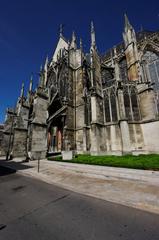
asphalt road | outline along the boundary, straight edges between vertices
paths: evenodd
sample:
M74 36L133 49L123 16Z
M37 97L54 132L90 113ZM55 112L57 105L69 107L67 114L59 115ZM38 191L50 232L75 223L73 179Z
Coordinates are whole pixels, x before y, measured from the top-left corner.
M153 214L104 201L78 194L31 178L25 177L17 173L11 173L5 170L5 174L1 174L0 181L0 240L116 240L120 239L129 240L159 240L159 215ZM0 173L4 171L1 167Z

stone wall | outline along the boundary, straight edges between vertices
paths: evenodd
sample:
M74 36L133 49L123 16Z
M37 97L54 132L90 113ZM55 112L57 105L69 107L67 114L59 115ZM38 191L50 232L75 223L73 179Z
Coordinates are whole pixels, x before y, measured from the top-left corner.
M27 155L27 129L21 129L15 128L14 131L14 138L12 150L13 156L18 157L26 157Z
M27 129L28 125L29 109L29 105L25 103L22 104L21 101L19 104L18 102L17 110L16 123L16 127L19 128L23 128Z
M86 152L86 142L85 138L86 138L85 134L86 134L83 128L82 129L76 130L76 145L77 153L80 154L82 154L85 150Z
M0 125L0 156L4 156L5 154L4 147L3 146L4 136L3 132L4 128L5 127Z
M148 153L159 153L159 121L155 121L153 122L149 122L141 124L142 132L143 132L144 144L145 142L144 150Z
M145 121L150 120L150 121L155 119L156 117L156 108L157 110L156 106L154 92L152 89L149 89L145 90L146 91L140 93L139 96L140 109L141 113L142 119L143 120Z
M31 141L28 142L32 143L30 145L30 149L32 157L32 159L40 159L45 158L47 150L47 126L46 121L48 117L48 113L47 109L48 105L48 97L46 93L44 92L42 88L38 88L37 91L36 96L34 100L33 109L33 119L30 123L29 129L30 129L30 136Z
M37 123L32 123L31 129L32 127L31 136L32 141L31 144L31 149L32 159L45 158L47 149L47 134L46 129L47 131L47 127L46 125L42 125Z
M128 122L123 120L121 121L120 122L121 137L122 143L122 153L125 154L130 154L131 150L130 134L128 123Z
M141 152L141 154L143 150L144 152L144 142L142 129L141 124L137 123L129 123L130 140L131 148L130 150L133 152Z
M114 124L106 126L106 138L107 154L110 155L121 155L122 149L122 148L121 131L119 125L117 124Z
M7 153L9 144L9 140L10 134L8 132L4 132L3 135L3 137L2 148L5 153L6 156Z
M42 98L44 97L37 96L34 100L33 116L33 122L43 124L47 123L46 122L46 120L48 116L47 107L48 107L48 103L47 99Z
M90 153L93 155L98 155L106 153L107 149L106 142L106 136L105 127L103 125L97 124L93 124L92 122L90 132Z
M67 151L70 150L74 150L75 148L75 133L73 129L69 129L66 127L64 127L63 134L63 150Z

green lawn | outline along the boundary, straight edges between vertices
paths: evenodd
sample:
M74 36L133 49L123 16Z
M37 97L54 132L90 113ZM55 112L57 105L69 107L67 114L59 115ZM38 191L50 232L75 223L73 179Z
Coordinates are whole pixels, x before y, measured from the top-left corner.
M122 156L98 156L82 155L78 155L75 157L74 157L72 161L66 161L68 162L77 163L90 164L94 165L111 166L115 167L132 168L136 169L155 170L159 170L159 155L151 154L153 155L144 155L134 156L130 155ZM57 157L51 158L51 157L47 159L50 160L62 161L62 157Z

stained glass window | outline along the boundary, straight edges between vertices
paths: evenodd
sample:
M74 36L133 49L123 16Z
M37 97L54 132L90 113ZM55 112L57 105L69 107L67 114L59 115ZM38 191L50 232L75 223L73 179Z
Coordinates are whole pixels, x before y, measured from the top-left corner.
M138 103L138 97L136 91L135 86L127 85L124 88L124 101L126 116L128 120L140 120L140 115Z
M159 90L159 55L156 54L156 53L148 51L146 51L142 58L142 61L145 81L147 81L147 80L154 84L154 88L155 90Z
M113 122L118 120L117 108L116 91L115 87L111 87L104 90L104 100L105 112L105 116L106 122Z
M124 58L119 62L120 72L120 77L123 82L128 82L127 67L126 58Z

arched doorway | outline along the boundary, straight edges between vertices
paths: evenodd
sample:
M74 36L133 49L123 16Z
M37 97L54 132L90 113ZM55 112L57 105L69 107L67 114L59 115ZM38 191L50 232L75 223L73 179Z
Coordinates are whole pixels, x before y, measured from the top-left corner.
M59 152L63 151L62 150L62 144L63 128L63 124L62 117L57 118L56 120L52 121L48 129L48 153Z

